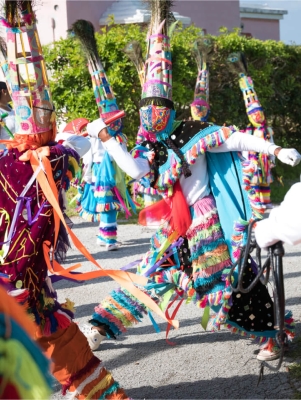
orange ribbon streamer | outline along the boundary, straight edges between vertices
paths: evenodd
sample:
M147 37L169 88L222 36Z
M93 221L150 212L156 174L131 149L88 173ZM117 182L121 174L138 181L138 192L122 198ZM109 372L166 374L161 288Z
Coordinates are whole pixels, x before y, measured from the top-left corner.
M78 281L94 279L103 276L109 276L117 282L121 286L126 289L149 308L160 316L176 329L180 326L178 320L172 320L166 317L162 311L152 299L136 287L133 283L144 286L147 282L147 278L129 272L116 270L104 270L97 262L73 232L67 225L60 208L58 201L58 191L52 173L50 161L47 157L49 154L49 148L45 147L41 147L36 150L29 150L20 157L20 161L30 161L34 173L39 167L41 161L46 171L40 170L37 175L37 180L48 202L52 205L54 214L55 234L53 249L55 249L61 220L76 247L83 255L97 267L101 271L94 271L78 274L69 273L80 265L64 269L59 263L54 260L51 265L49 257L49 252L51 248L51 243L46 241L42 244L45 258L49 271L54 274L64 276Z

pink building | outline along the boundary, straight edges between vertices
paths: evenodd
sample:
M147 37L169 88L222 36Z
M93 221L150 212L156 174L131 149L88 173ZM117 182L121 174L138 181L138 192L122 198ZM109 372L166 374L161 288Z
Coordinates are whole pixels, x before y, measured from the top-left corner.
M257 5L251 6L250 3L240 4L238 0L219 0L215 1L203 0L175 0L173 11L176 18L182 22L185 27L193 23L208 33L217 35L221 26L225 26L230 30L237 27L241 28L242 32L262 40L272 39L280 40L280 30L279 21L288 11L282 10L268 9ZM92 22L97 30L102 26L106 25L109 16L114 15L115 22L121 24L135 23L144 24L149 22L150 14L145 3L141 0L113 0L109 1L97 0L86 0L82 1L72 0L44 0L37 10L38 25L42 44L46 44L67 36L67 31L77 19L86 19Z
M283 16L289 12L285 10L263 8L259 8L255 5L252 7L249 3L245 3L240 5L240 10L241 26L242 32L250 33L254 37L263 40L273 39L274 40L280 40L280 27L279 23Z

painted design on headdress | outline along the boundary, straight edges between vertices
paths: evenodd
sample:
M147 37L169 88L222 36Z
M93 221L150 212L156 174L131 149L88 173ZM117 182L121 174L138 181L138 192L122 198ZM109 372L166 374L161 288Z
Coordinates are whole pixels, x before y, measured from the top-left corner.
M255 128L259 128L265 126L266 122L264 112L256 93L251 77L247 75L247 66L245 58L243 53L237 52L235 53L231 53L227 59L229 65L239 76L239 85L242 92L249 121Z
M196 61L198 69L198 73L197 78L194 95L194 100L191 104L191 115L194 120L207 121L209 116L210 111L209 98L209 68L207 63L209 58L209 55L212 50L212 44L210 39L206 37L202 37L195 42L193 46L193 55Z
M140 114L141 128L145 136L151 133L156 135L156 140L163 140L169 137L175 116L174 106L172 100L172 64L170 44L170 40L168 26L172 30L175 25L174 18L170 10L173 2L164 0L153 0L149 2L151 7L151 19L149 28L147 53L144 72L144 79L142 82L142 94L140 104Z
M248 118L252 126L249 126L243 131L252 135L273 142L273 129L267 126L265 115L254 88L253 82L250 76L247 76L247 64L243 53L238 52L230 54L227 60L232 70L237 74L238 72L240 89L241 89L245 103ZM270 190L269 185L272 181L271 168L275 158L264 153L248 152L248 158L251 163L256 165L256 173L254 173L250 184L255 187L255 191L263 204L270 203Z
M31 1L5 1L5 8L6 18L0 18L1 25L6 28L7 54L3 53L3 48L1 48L2 58L7 57L7 70L4 65L4 72L14 105L15 113L16 133L21 134L37 134L50 131L54 128L55 116L43 54L36 25L36 20Z
M100 116L105 120L109 113L113 113L119 111L113 90L109 82L105 71L99 56L96 43L94 27L89 21L83 20L78 20L73 24L72 29L81 44L84 53L88 62L88 67L91 77L93 90ZM117 119L108 126L108 132L113 136L115 136L122 133L122 119Z

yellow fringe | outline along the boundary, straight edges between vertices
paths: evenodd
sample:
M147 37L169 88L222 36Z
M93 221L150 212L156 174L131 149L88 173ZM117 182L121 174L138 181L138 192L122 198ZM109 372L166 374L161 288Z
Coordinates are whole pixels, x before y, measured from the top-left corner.
M88 400L92 398L99 390L102 390L108 388L114 381L112 376L111 373L108 372L106 376L92 389L86 397L86 400Z

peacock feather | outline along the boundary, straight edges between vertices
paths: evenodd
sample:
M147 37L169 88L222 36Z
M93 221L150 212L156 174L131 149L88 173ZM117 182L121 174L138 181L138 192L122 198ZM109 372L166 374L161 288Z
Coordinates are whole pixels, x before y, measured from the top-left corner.
M159 33L161 33L167 36L169 27L175 20L175 19L171 11L173 5L173 1L169 0L144 0L149 4L149 8L151 12L151 17L149 25L149 35ZM163 21L166 23L162 26ZM160 32L161 27L162 27L162 31Z
M142 54L142 49L140 43L137 41L132 41L125 46L124 51L125 53L133 63L137 70L141 85L142 86L144 82L145 76L144 78L145 73L144 68L144 62Z
M196 61L198 69L201 70L205 69L208 61L212 52L212 43L210 39L205 36L204 36L195 41L193 45L192 52L193 55Z
M232 72L240 74L247 74L247 63L245 58L244 53L240 52L233 52L227 57L227 61L229 66L232 71Z
M88 66L90 74L91 74L93 89L97 105L101 114L106 112L105 105L106 101L110 101L115 102L115 97L112 88L108 80L103 66L98 53L96 40L94 28L91 22L84 20L77 20L72 26L72 30L79 41L88 62Z
M79 41L81 45L83 51L87 59L94 71L96 71L100 66L102 70L103 68L101 62L99 58L95 36L95 32L93 24L91 22L84 20L77 20L72 26L72 30Z

